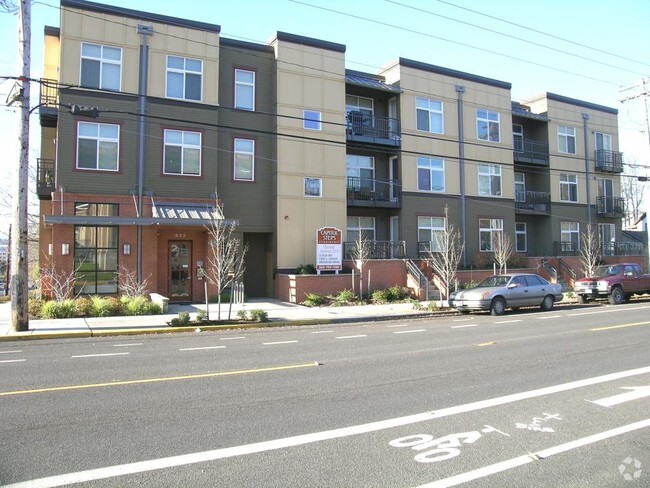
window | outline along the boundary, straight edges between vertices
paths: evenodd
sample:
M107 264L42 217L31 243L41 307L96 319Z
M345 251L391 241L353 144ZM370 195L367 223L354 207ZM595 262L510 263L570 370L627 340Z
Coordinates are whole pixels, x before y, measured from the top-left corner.
M239 69L235 69L235 101L234 106L236 109L254 111L255 109L255 72Z
M368 116L372 118L374 113L374 103L373 99L369 98L356 96L352 95L346 95L346 114L350 114L352 112L357 112L364 115Z
M321 197L322 195L321 191L322 185L322 178L314 178L304 177L304 197Z
M478 164L478 175L479 195L486 196L501 196L501 168L499 165L491 164Z
M201 167L201 134L197 132L193 132L173 130L164 130L164 174L193 175L200 175Z
M303 112L303 129L316 130L320 131L322 129L321 118L321 112L317 111L305 110Z
M119 138L119 126L112 124L105 124L85 122L78 122L77 147L77 162L76 167L80 169L95 170L118 171Z
M255 141L246 139L234 139L234 180L247 181L254 181L254 151Z
M440 134L444 133L443 112L443 102L422 98L416 98L416 124L417 130Z
M579 250L579 222L561 222L561 250L564 252L575 251Z
M514 173L515 202L526 202L525 177L525 173Z
M598 223L598 230L599 240L601 252L604 255L615 255L616 253L615 224L605 223Z
M75 230L75 242L74 257L75 275L74 294L117 294L117 280L116 275L118 267L118 226L90 226L76 225ZM86 216L118 216L118 204L75 203L75 215Z
M513 148L515 152L521 153L525 152L524 151L523 126L520 124L513 124Z
M445 192L445 183L444 160L433 158L420 156L417 157L418 175L418 190L430 192Z
M201 101L202 97L202 60L171 56L167 56L167 77L166 96L170 98Z
M359 234L362 233L363 237L368 240L373 241L375 240L375 221L374 217L369 217L347 216L347 231L346 242L354 242L359 238Z
M558 151L561 153L576 154L576 131L574 127L563 126L559 125L558 128Z
M418 216L418 241L420 250L435 252L443 252L443 239L446 228L445 217L434 217Z
M500 115L498 112L494 112L482 109L477 109L477 139L493 142L500 142Z
M503 219L479 219L479 237L480 251L485 252L490 252L494 250L495 233L503 233Z
M121 48L112 47L85 43L81 43L81 56L80 85L83 87L119 91L121 83L121 68L122 52Z
M526 223L515 222L515 252L527 252L527 232Z
M565 174L560 174L560 200L568 202L578 202L577 183L577 175Z
M612 151L612 136L609 134L599 133L597 132L594 134L595 138L595 149L597 150Z
M355 155L347 155L346 157L347 189L352 188L356 190L363 190L374 191L374 157Z

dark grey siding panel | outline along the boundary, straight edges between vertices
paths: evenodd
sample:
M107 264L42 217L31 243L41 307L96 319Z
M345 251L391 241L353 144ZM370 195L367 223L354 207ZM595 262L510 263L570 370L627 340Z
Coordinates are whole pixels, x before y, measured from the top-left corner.
M502 219L505 233L514 239L514 227L515 217L513 200L477 198L467 198L466 203L466 226L467 230L466 237L466 249L468 264L472 262L475 254L479 252L479 219L485 218L496 219Z
M516 215L515 222L525 223L527 235L527 250L526 254L530 256L553 256L552 225L553 220L550 216L528 215ZM515 237L513 232L512 237Z
M551 210L553 222L551 227L552 231L552 241L561 241L560 222L565 221L579 222L580 233L581 232L585 231L588 223L588 215L586 205L551 203ZM592 218L595 217L595 212L592 212Z

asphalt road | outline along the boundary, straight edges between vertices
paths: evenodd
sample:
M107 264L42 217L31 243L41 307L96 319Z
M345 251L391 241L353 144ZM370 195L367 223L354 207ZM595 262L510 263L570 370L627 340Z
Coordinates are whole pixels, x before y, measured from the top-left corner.
M83 486L392 487L451 486L490 487L571 487L650 486L650 301L635 301L621 306L563 306L546 313L525 309L496 318L486 314L456 315L409 321L113 338L0 343L0 484L4 486Z

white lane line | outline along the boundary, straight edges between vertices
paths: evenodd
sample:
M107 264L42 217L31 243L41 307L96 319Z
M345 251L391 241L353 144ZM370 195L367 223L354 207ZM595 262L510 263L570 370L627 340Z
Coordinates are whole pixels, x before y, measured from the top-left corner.
M237 340L246 339L246 337L244 336L240 336L238 337L232 337L220 338L221 341L232 340Z
M521 456L487 466L471 471L420 486L417 488L447 488L455 486L511 469L533 462L537 459L543 459L581 447L637 430L650 427L650 418L642 421L637 422L585 437L556 446L533 453Z
M353 335L351 336L343 336L335 337L335 339L350 339L367 337L367 335Z
M625 312L632 310L641 310L649 308L648 306L641 306L637 307L621 307L613 308L605 307L603 308L599 307L598 310L594 311L567 314L568 317L578 316L598 314L606 313Z
M202 350L221 349L226 348L226 346L204 346L204 347L184 348L180 348L179 351L193 351Z
M493 323L496 324L504 324L522 322L522 320L520 319L512 319L514 320L497 321Z
M480 324L469 324L465 325L451 326L452 329L467 328L472 327L476 327Z
M427 330L423 329L419 329L417 330L413 330L399 331L395 331L394 334L404 334L420 332L424 332Z
M20 353L23 351L21 350L11 350L9 351L0 351L0 354L7 354Z
M459 319L454 319L453 322L457 322L470 321L475 319L473 318L461 318Z
M650 374L650 367L644 367L571 382L486 400L413 415L307 434L250 444L138 462L95 469L43 478L5 486L5 488L47 488L79 483L168 468L269 451L379 431L418 423L529 399L644 374Z
M543 316L535 317L539 320L544 320L557 318L561 318L561 315L552 315L550 316L547 315Z
M14 359L12 360L0 360L0 363L10 363L23 362L27 360L25 359Z
M278 345L283 344L298 343L298 340L291 340L289 341L283 341L271 342L263 343L263 345Z
M313 331L310 333L315 334L320 334L331 333L334 331L332 330L327 330L323 331Z
M125 344L114 344L113 347L130 347L141 346L144 344L142 343L127 343Z
M80 355L76 355L70 357L72 358L83 358L100 357L115 356L128 355L131 353L127 352L121 352L119 353L110 353L98 354Z
M388 328L399 328L406 327L409 325L407 324L398 324L396 325L389 325Z

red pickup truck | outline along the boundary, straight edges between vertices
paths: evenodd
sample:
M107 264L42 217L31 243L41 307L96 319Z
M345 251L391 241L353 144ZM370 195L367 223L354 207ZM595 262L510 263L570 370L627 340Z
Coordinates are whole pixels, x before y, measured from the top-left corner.
M574 290L580 303L586 303L589 299L602 298L608 298L609 303L614 304L619 304L630 299L632 295L650 293L650 275L642 273L641 267L635 263L622 263L598 267L594 276L580 279L575 281Z

